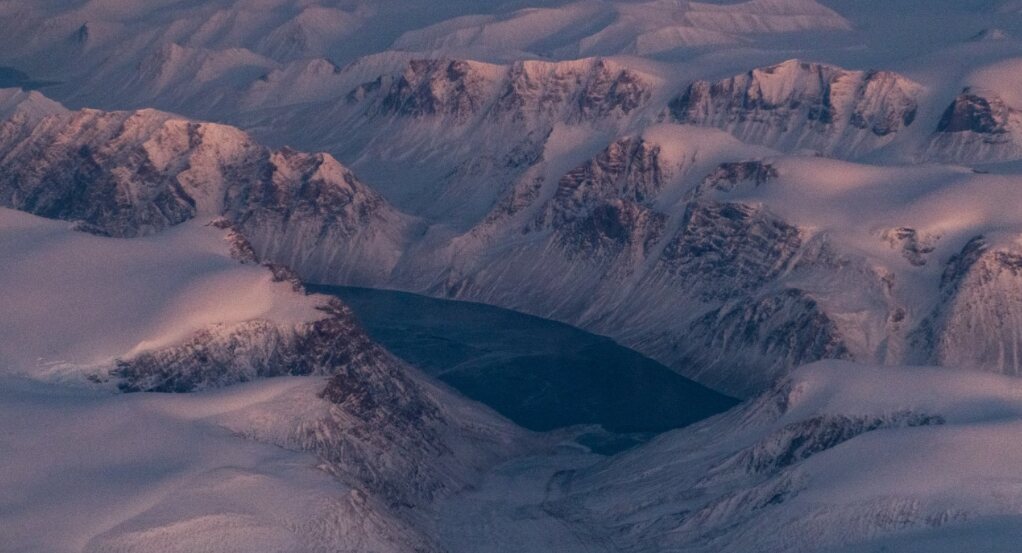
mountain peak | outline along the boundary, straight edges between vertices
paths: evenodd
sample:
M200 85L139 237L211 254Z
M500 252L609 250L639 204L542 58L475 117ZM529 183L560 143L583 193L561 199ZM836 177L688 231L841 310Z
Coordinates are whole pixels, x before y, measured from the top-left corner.
M11 119L17 117L23 117L35 123L46 116L63 114L69 112L62 105L46 97L38 91L28 91L18 88L0 89L0 121Z

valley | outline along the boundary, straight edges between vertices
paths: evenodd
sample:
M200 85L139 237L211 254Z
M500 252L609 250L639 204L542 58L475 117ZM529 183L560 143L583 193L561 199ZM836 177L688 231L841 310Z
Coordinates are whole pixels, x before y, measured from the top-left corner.
M336 295L349 305L370 336L397 356L532 431L547 431L575 425L600 425L605 431L642 437L681 427L731 408L738 402L684 379L666 367L603 338L554 322L480 304L436 299L383 290L310 286L312 292Z
M1016 0L451 0L0 0L0 423L0 549L28 553L250 553L417 553L590 551L689 553L1015 552L1022 523L1022 449L1016 446L1022 415L1022 3Z

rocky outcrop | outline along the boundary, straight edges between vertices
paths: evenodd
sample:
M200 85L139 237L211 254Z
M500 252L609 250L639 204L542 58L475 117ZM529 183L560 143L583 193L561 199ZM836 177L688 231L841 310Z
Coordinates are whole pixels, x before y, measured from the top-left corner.
M590 213L593 208L610 200L617 200L638 206L649 207L665 185L669 169L660 161L660 146L638 138L625 138L615 142L593 159L570 171L559 180L555 195L534 224L534 228L558 228Z
M46 217L74 221L79 229L108 236L133 237L152 234L194 218L224 216L236 223L258 255L308 272L314 266L321 276L336 271L359 283L387 272L396 261L411 219L401 215L328 154L306 154L287 149L274 151L254 143L245 133L227 126L183 120L158 111L116 112L84 111L51 114L36 120L13 116L0 124L0 204ZM325 258L307 253L328 242L337 247ZM342 269L337 257L347 256Z
M390 207L382 197L360 181L353 173L327 154L308 154L285 149L261 158L256 176L245 187L229 193L225 216L233 220L261 257L293 268L309 280L343 280L350 283L369 283L383 279L397 261L413 221Z
M520 61L506 67L463 60L429 59L411 60L400 75L384 75L356 87L345 96L348 104L368 104L367 112L372 114L395 115L414 118L442 117L460 125L481 116L490 124L509 122L550 124L559 121L578 123L625 115L643 106L651 99L652 78L608 60L592 58L567 62Z
M829 155L852 157L877 149L891 142L899 132L913 123L918 109L919 85L897 74L885 71L852 71L829 65L790 60L777 65L752 70L747 73L716 82L696 81L670 103L668 117L677 122L716 127L726 130L742 140L788 150L811 149Z
M503 119L524 120L535 118L579 123L628 114L645 105L651 99L652 83L649 77L610 61L597 58L568 62L550 62L528 61L518 62L510 67L507 80L496 102L491 118L497 120Z
M822 359L848 359L853 358L840 328L819 302L803 290L789 288L778 292L747 296L736 295L734 299L692 321L672 346L677 365L691 368L693 378L701 382L711 382L719 389L750 391L769 387L773 382L793 368Z
M785 271L804 244L800 230L761 208L739 203L695 202L687 206L679 231L665 247L659 259L657 268L680 279L690 293L705 301L730 299L762 287Z
M900 249L903 257L914 266L924 266L935 249L939 236L926 233L921 233L915 229L907 227L898 227L883 231L882 238L893 248Z
M994 135L1009 132L1006 128L1011 111L1000 98L989 93L984 97L981 92L965 89L944 112L937 126L937 132L950 133L969 132Z
M944 418L938 415L929 415L907 411L901 411L890 414L850 416L844 415L820 415L788 424L775 431L754 445L738 453L720 465L710 478L732 471L747 474L759 474L779 471L863 434L883 429L912 427L945 424Z
M1022 253L1014 243L981 237L970 240L945 266L940 281L940 298L936 305L913 333L913 341L927 362L943 365L984 370L1013 375L1022 374L1022 324L1022 292Z
M577 139L576 129L585 128L611 137L649 108L658 78L612 60L589 58L557 62L529 60L500 65L452 59L418 59L407 62L399 71L385 73L352 88L342 100L300 110L311 140L327 144L346 158L357 159L361 174L373 174L383 169L391 176L372 179L399 208L428 219L442 219L465 229L483 219L522 175L548 160L549 149L562 150L566 146L561 137L551 142L552 132L567 133L569 143ZM345 132L339 134L337 125L323 126L324 118L341 121Z
M32 127L13 119L6 120L0 128L0 164L3 176L0 180L0 201L3 205L47 217L81 222L96 233L126 237L149 234L192 218L201 209L211 209L218 199L214 189L222 161L245 163L251 154L250 145L241 139L241 133L223 128L176 120L167 115L152 111L109 113L87 110L71 114L49 116Z
M1019 134L1022 129L1022 117L1017 110L1007 105L995 91L966 88L952 102L944 112L926 149L926 157L936 160L966 162L985 162L1013 160L1022 158L1022 141Z
M289 327L267 320L254 320L231 326L221 325L200 330L183 344L160 350L144 352L131 358L119 360L111 374L122 392L190 392L229 385L261 378L291 375L330 375L357 367L380 368L391 360L358 326L350 310L336 299L320 307L324 319Z
M491 99L494 77L500 74L501 68L480 63L457 60L422 60L412 60L398 77L380 76L376 80L358 86L348 94L347 99L352 103L364 101L374 93L379 94L378 109L381 114L394 114L409 117L447 116L460 121L464 121L481 111Z
M746 184L756 187L763 185L768 181L778 177L777 169L771 164L761 161L744 161L740 162L730 162L722 164L704 178L694 190L692 196L699 197L712 192L734 192L741 186Z

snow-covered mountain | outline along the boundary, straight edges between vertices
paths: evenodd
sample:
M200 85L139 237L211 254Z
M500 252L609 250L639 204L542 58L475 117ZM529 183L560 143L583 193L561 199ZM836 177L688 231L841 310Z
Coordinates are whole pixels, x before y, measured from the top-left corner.
M0 541L28 551L250 550L255 545L287 551L729 551L1014 550L1019 524L1009 435L1017 419L1014 377L1022 370L1022 221L1018 178L1022 149L1022 5L1013 0L868 1L864 0L450 0L0 0L0 88L0 121L0 344L0 490ZM611 338L702 384L749 401L728 413L609 458L582 444L602 430L572 429L541 436L526 432L398 360L368 338L343 302L306 292L301 282L374 287L491 304L561 321ZM67 508L29 501L61 489ZM906 364L941 365L946 369L895 369ZM47 445L33 437L50 431L60 438ZM120 392L188 392L181 397Z
M463 399L390 355L366 336L346 307L334 298L304 294L299 282L283 267L257 264L250 245L224 221L190 221L154 236L129 240L91 236L67 225L3 208L0 212L0 253L18 261L0 270L0 296L6 315L0 326L0 378L5 384L5 468L2 485L8 492L0 533L6 545L22 550L86 551L144 551L160 544L180 552L221 546L244 551L256 544L275 543L285 551L307 551L330 547L384 551L439 550L425 525L434 502L472 485L489 465L535 443L535 439L484 407ZM110 390L181 392L211 389L288 374L294 378L186 399L121 399ZM57 471L78 482L61 492L66 508L54 510L47 502L16 500L46 494ZM22 438L36 431L58 436L51 445L30 446ZM101 501L112 492L124 507L112 511ZM149 479L144 487L125 487L122 479ZM308 490L305 505L290 498L296 489ZM216 500L207 503L195 492L205 488ZM72 420L54 415L53 409L66 409ZM40 524L51 526L51 533L32 530ZM98 500L104 509L84 508ZM183 460L181 448L196 452Z
M948 107L938 125L926 153L931 159L953 161L1001 161L1019 159L1022 155L1019 147L1018 130L1022 120L1017 110L1007 105L996 92L966 88Z
M415 220L390 209L386 202L328 154L309 155L286 149L272 152L233 127L195 122L152 110L113 112L85 110L68 113L33 92L20 99L11 91L11 115L0 124L0 156L3 176L0 204L43 216L74 221L94 233L119 237L148 235L198 217L228 216L262 252L286 261L288 245L300 242L307 245L327 243L345 258L344 270L354 281L372 279L360 270L385 274ZM325 257L316 261L324 273L338 274L336 263Z
M920 85L894 73L883 71L849 71L826 65L790 60L774 66L754 69L748 73L717 82L696 81L670 103L670 119L682 123L717 127L727 130L745 142L760 143L787 150L808 149L839 157L865 153L890 143L897 133L914 122L918 109L917 99L921 91Z
M555 87L562 64L546 65L536 93L516 96L536 67L528 64L505 69L454 62L416 63L389 85L369 86L357 100L364 117L380 109L405 130L464 124L468 135L488 129L492 120L552 125L539 154L506 174L507 192L478 187L495 204L464 231L401 212L329 155L267 149L233 127L196 122L149 110L135 112L61 111L37 95L26 96L12 114L56 110L42 117L12 116L2 124L1 162L7 170L0 197L8 206L75 222L82 230L114 236L148 235L196 218L222 216L243 236L255 256L294 269L299 277L312 282L384 286L495 304L567 322L611 336L709 386L743 397L759 392L793 367L825 357L875 363L927 362L1016 373L1010 238L997 238L1021 227L1022 220L1002 207L1015 194L1007 176L985 175L953 167L881 167L788 154L745 143L726 131L663 122L617 138L574 167L566 164L578 151L546 159L560 132L594 139L603 120L613 131L632 95L609 90L635 82L626 70L609 74L607 61L591 60L569 79L580 88ZM1000 245L982 259L998 267L996 280L961 261L972 257L969 248L992 241ZM583 116L613 96L616 115ZM862 206L863 214L849 219L848 206ZM460 208L439 193L439 205ZM790 124L816 124L800 115Z
M565 474L558 480L563 494L546 506L585 522L619 551L948 551L1012 551L1019 518L1013 467L1020 452L1009 437L1018 423L1018 382L1011 378L924 368L882 368L827 361L801 369L746 406L687 429L663 435L655 441L611 459Z
M395 206L434 221L465 227L480 220L510 188L513 181L538 162L579 155L575 150L602 138L608 140L645 114L650 118L662 76L612 59L594 58L557 62L526 60L504 65L443 57L401 59L397 64L384 60L364 60L339 72L333 84L347 94L298 106L277 106L242 116L239 121L261 138L278 141L261 130L276 127L285 120L306 130L291 142L307 148L325 148L351 161L358 174L372 174L376 185Z

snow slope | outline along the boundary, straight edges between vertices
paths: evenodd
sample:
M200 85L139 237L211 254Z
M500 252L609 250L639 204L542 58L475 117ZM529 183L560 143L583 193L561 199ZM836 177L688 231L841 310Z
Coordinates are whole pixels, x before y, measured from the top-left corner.
M315 456L243 439L233 432L259 430L258 425L238 424L229 429L225 423L248 412L260 412L265 416L281 415L266 406L292 395L291 412L298 407L293 396L313 397L322 380L295 378L260 382L216 393L184 396L154 395L116 396L3 377L1 405L3 458L0 537L9 551L94 552L121 551L245 551L262 550L308 552L345 543L347 547L397 551L415 544L415 533L398 521L372 513L375 506L359 490L342 485L317 468Z
M930 368L865 367L841 362L824 362L804 367L746 406L693 427L664 435L647 445L570 474L559 480L569 497L547 505L583 519L595 516L599 522L591 525L621 551L764 551L775 552L851 550L1014 551L1020 517L1017 465L1021 451L1011 437L1018 429L1021 387L1013 378Z
M784 156L735 144L717 134L667 126L612 143L604 152L553 181L528 180L482 224L444 245L445 257L409 255L400 264L394 283L408 288L503 305L570 322L610 335L700 381L740 395L755 391L792 366L824 357L845 357L879 363L927 362L1016 374L1015 331L1016 241L1022 222L1011 208L1018 194L1014 176L979 174L957 166L878 167L812 157Z
M268 544L280 551L348 550L433 551L438 547L426 530L433 503L472 485L487 467L536 443L535 439L479 404L467 401L391 356L362 333L349 310L334 298L306 294L287 268L257 262L251 245L224 219L190 221L152 236L125 240L77 232L68 224L2 208L0 212L0 255L13 260L0 273L5 318L0 325L4 468L0 504L0 540L26 551L144 551L156 547L185 551L208 548L243 551ZM237 385L230 389L191 396L115 395L115 391L191 392ZM238 383L299 374L244 386ZM59 487L59 506L48 500Z
M116 358L180 343L197 330L214 324L231 325L254 319L269 319L284 325L293 325L322 316L315 308L321 299L296 295L289 282L274 282L272 273L258 265L243 265L231 257L224 231L197 221L174 228L156 237L123 241L70 231L68 223L48 220L4 208L0 213L0 257L19 260L0 269L0 297L7 314L0 326L0 365L5 373L37 377L61 377L67 371L109 364Z
M1017 214L1022 125L1019 70L1022 5L1013 0L750 0L746 1L604 0L382 0L0 0L0 77L43 91L77 110L68 111L35 91L0 90L0 204L65 222L0 210L0 276L3 451L11 456L13 500L0 499L0 536L27 549L120 551L162 547L246 546L254 537L283 549L482 550L513 546L547 549L727 551L1012 550L1018 521L1015 383L995 374L1022 375L1022 220ZM363 334L344 305L302 294L295 280L384 287L502 305L604 333L702 383L753 400L738 410L607 461L570 444L549 455L507 460L527 436L392 358ZM88 452L85 475L64 464L72 449L57 449L41 463L34 436L52 429L107 445L109 426L132 439ZM147 472L125 462L156 490L116 488L126 512L93 508L114 460L152 459ZM74 474L72 511L19 499L53 494L45 473ZM937 364L951 369L882 369L832 362L790 372L804 363L836 357L874 365ZM190 398L110 396L93 390L207 391ZM322 509L297 504L288 487L316 498ZM234 475L215 498L202 490L225 474ZM194 459L175 457L174 444L196 444ZM283 374L303 376L211 390ZM33 520L62 529L41 534ZM155 434L166 446L139 445ZM301 468L316 463L333 478Z
M413 62L398 80L366 90L354 113L388 112L411 152L452 153L429 129L464 124L466 147L494 124L546 132L518 167L490 158L448 181L449 190L433 194L434 206L460 213L461 224L430 223L400 212L330 156L264 148L236 128L185 120L150 110L136 112L60 111L35 120L13 116L2 124L0 164L8 168L0 196L7 205L69 220L94 233L127 236L144 235L222 214L244 235L254 256L294 268L300 277L320 283L371 284L502 305L605 333L703 383L739 397L757 393L790 368L822 358L847 358L876 363L926 362L1016 374L1022 365L1017 349L1017 248L1013 235L1022 223L1009 206L1016 195L1013 177L939 165L871 165L782 152L747 144L719 130L663 122L620 135L624 107L657 95L639 84L645 77L603 59L571 64L522 63L510 68L458 62ZM155 378L146 361L128 370L135 378ZM279 335L266 335L287 352L297 344ZM496 135L489 144L507 154L508 141ZM212 375L194 365L188 373L203 380ZM266 356L255 373L273 372ZM203 337L187 347L207 347L212 341ZM414 192L403 200L425 207ZM46 105L40 96L19 105ZM788 72L816 66L790 63Z

